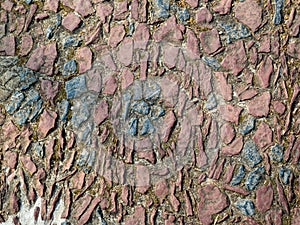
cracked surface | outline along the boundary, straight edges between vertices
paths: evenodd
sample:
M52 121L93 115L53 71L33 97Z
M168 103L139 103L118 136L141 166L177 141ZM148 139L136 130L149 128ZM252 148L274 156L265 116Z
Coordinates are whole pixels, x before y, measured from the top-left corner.
M299 116L300 0L243 1L223 0L204 1L192 0L123 0L113 1L91 0L0 0L0 224L7 224L195 224L293 224L300 224L300 194L299 159L300 155Z

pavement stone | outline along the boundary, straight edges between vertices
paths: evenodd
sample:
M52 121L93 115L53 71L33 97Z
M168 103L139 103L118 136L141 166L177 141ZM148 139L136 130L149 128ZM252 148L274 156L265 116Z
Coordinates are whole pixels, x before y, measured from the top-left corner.
M299 71L300 47L299 36L300 20L298 2L278 0L263 2L251 0L232 1L184 0L180 1L158 0L126 0L114 1L92 0L56 0L34 1L1 0L0 5L0 141L1 145L0 168L0 224L167 224L299 224L299 143Z

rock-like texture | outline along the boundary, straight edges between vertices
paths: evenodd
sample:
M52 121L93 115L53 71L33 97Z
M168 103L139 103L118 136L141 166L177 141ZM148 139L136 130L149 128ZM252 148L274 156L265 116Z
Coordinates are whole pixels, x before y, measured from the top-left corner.
M270 184L268 185L264 185L258 188L256 192L256 204L257 210L261 212L265 212L270 209L271 206L273 201L273 196L274 192L271 185Z
M225 155L229 155L230 156L239 154L241 152L243 145L243 141L242 137L239 137L235 139L230 145L226 146L225 145L222 149L222 153Z
M273 136L271 128L264 122L262 122L258 127L253 137L254 142L255 140L256 145L260 147L262 149L267 146L271 144L272 142L272 138Z
M273 71L273 63L271 58L270 57L266 57L262 62L259 67L258 72L257 70L257 75L258 81L261 87L263 88L267 88L269 86L270 82L270 78Z
M95 123L98 125L102 123L108 116L109 110L108 112L109 108L108 104L105 100L101 100L103 101L100 101L98 105L95 108L94 115L93 115Z
M236 75L242 71L246 65L247 58L245 50L243 40L242 42L241 40L227 46L226 51L225 57L222 62L221 65L226 69L233 73L235 75Z
M26 56L31 50L33 46L33 41L32 36L28 34L24 34L22 37L22 44L20 48L20 55L22 56Z
M219 38L219 34L217 30L215 29L213 29L208 31L202 32L201 32L199 36L200 38L201 44L204 51L209 54L213 53L218 50L221 46L220 40Z
M213 17L210 11L205 7L201 7L200 10L199 8L196 14L196 22L200 24L204 23L208 23L212 21Z
M213 185L209 184L199 189L199 196L200 200L197 205L198 213L198 217L200 221L204 224L211 224L213 219L210 217L216 213L220 212L225 209L228 205L228 201L227 196L220 191L219 188Z
M52 111L44 110L45 111L41 114L41 118L38 126L38 130L42 138L46 136L53 127L54 129L56 118L57 118L57 114L56 113Z
M234 106L230 104L226 104L228 105L221 105L220 108L220 113L222 118L227 121L232 122L236 124L238 124L239 116L242 110L242 108L238 106Z
M287 53L291 56L295 58L300 59L300 50L299 52L300 41L296 41L292 42L292 40L288 45L287 49Z
M220 133L221 138L225 144L229 144L233 139L235 136L235 131L233 126L229 123L224 123L226 124L223 124L221 128Z
M87 71L91 68L92 60L92 52L89 47L84 47L80 49L76 53L76 60L78 63L79 69L79 73L83 73Z
M245 0L245 1L237 3L234 9L235 17L240 21L249 27L254 32L258 29L262 22L262 8L256 1L252 0Z
M113 27L112 26L110 33L109 40L108 38L108 43L111 47L115 47L121 42L125 35L125 30L123 25L117 25Z
M79 25L81 21L80 18L73 13L69 13L62 21L62 25L68 30L71 32L73 32Z
M2 0L0 4L0 151L0 224L7 224L160 224L170 225L179 224L277 224L299 224L300 175L299 170L300 151L299 82L300 44L299 40L300 22L298 1L214 0L183 0L179 1L161 0L122 0L114 1L92 0Z
M49 44L45 46L41 46L35 49L32 53L28 61L27 62L26 66L32 70L47 74L48 75L52 75L53 71L53 65L55 60L57 56L57 52L56 45L55 43L53 44Z
M256 97L249 101L247 105L249 113L254 116L258 117L267 116L269 113L269 108L271 96L269 92L263 92L262 94Z

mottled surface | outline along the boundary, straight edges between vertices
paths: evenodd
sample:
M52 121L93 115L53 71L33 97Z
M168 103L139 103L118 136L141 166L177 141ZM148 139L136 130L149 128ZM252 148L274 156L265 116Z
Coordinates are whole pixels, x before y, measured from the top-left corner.
M300 145L299 89L300 41L300 0L285 1L227 0L179 0L122 0L114 1L92 0L0 0L0 224L124 224L128 225L159 224L172 225L195 224L237 224L300 225L300 175L299 171Z

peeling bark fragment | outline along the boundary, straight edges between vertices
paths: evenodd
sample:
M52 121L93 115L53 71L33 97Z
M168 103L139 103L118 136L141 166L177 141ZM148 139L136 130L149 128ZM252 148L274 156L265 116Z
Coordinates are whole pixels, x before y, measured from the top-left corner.
M84 48L80 48L76 53L76 60L78 64L80 74L83 73L87 72L92 66L92 52L89 47L82 47Z
M116 213L117 211L117 198L116 200L117 196L117 193L114 191L113 190L110 196L110 203L111 207L109 211L112 213Z
M228 75L228 74L221 72L215 72L215 76L217 79L217 85L218 91L226 101L231 101L232 99L232 93L233 93L232 89L232 85L228 83L227 79Z
M44 100L46 101L50 100L51 104L54 105L54 99L56 96L58 92L59 88L59 82L54 82L49 80L41 79L41 94Z
M255 140L256 145L260 147L262 149L267 146L271 144L272 143L273 133L269 125L264 122L262 122L258 127L253 137L254 142Z
M259 212L265 212L270 209L271 206L273 201L273 190L271 185L270 184L268 185L264 185L258 188L256 192L256 206Z
M21 225L20 220L19 222L19 217L15 216L14 216L12 220L13 220L14 225Z
M293 164L297 164L299 162L300 154L300 138L298 137L294 144L292 151L292 162Z
M198 59L200 57L199 44L198 40L196 36L192 30L188 29L187 32L187 47L186 45L187 51L187 56L191 59Z
M294 135L290 135L289 141L289 145L287 149L285 150L284 154L284 158L285 162L289 162L288 161L290 157L290 153L293 148L295 141L295 137Z
M75 189L81 190L82 189L84 184L85 174L83 171L80 171L76 173L72 178L73 183L72 188Z
M145 0L132 0L131 7L131 14L133 18L134 19L140 22L146 22L147 20L147 1Z
M101 100L98 105L96 105L93 116L94 118L94 122L98 125L99 125L108 117L109 113L109 108L108 104L105 100Z
M110 33L109 39L108 40L108 44L112 47L116 47L123 39L125 35L125 30L123 25L119 25L112 27Z
M80 16L86 17L92 14L94 11L93 7L90 1L91 0L74 0L74 5L75 11L79 13L80 14L82 15Z
M45 1L44 10L47 10L52 11L56 13L58 9L59 4L59 0L47 0Z
M129 202L129 186L127 185L123 185L122 189L121 198L125 205L127 206Z
M157 29L155 31L153 35L153 39L157 42L164 41L168 41L177 43L181 41L183 39L182 32L176 22L176 20L175 16L171 16L166 22Z
M203 141L202 133L200 129L198 136L197 145L198 143L198 149L199 151L196 157L197 157L196 160L196 165L200 168L201 168L206 165L207 165L207 156L204 150Z
M16 145L16 139L19 135L19 131L17 127L16 127L12 121L5 122L2 126L0 131L2 135L0 137L1 142L3 142L3 150L7 150L15 147Z
M232 123L238 124L239 116L242 110L243 110L242 108L238 106L234 106L230 104L225 104L227 105L221 105L219 108L220 113L222 118L227 121L230 122L234 122Z
M80 18L73 13L69 13L67 16L66 15L62 21L62 24L65 28L71 32L72 32L77 28L78 28L79 25L81 21Z
M35 207L34 212L34 217L33 215L35 223L37 222L40 212L40 207Z
M16 152L6 151L4 157L4 161L5 161L7 166L12 169L16 169L15 168L17 164L17 162L18 156Z
M91 173L90 175L89 173L85 180L87 181L85 182L86 184L80 193L76 196L74 200L76 201L83 193L85 193L88 188L92 185L95 180L96 176L94 173Z
M20 49L20 54L21 56L25 56L28 55L31 50L33 46L33 41L32 36L28 34L24 34L23 36L22 34L22 40L21 44L22 42Z
M300 59L300 41L295 41L297 42L290 42L287 47L287 54L295 58Z
M271 49L270 42L270 36L268 35L263 35L261 38L260 46L258 50L258 52L262 52L266 53L270 52L270 47Z
M267 213L265 218L266 218L267 225L271 225L274 224L278 225L282 225L282 215L283 213L281 209L274 209L272 210L271 210Z
M166 181L167 180L161 180L156 183L155 182L154 188L154 192L157 197L158 197L160 204L162 204L164 200L169 193L168 185Z
M54 153L54 151L55 139L50 139L52 140L47 141L45 146L46 156L46 166L48 170L50 169L51 165L51 160Z
M212 30L201 32L199 36L203 50L208 54L211 54L215 52L222 47L221 46L221 45L218 31L216 29L212 29Z
M196 21L198 24L202 24L209 23L212 21L213 17L210 11L205 7L201 7L200 9L199 7L199 11L198 9L195 16L196 17Z
M294 208L293 210L293 214L292 223L290 224L295 225L300 224L300 208Z
M214 174L216 167L216 163L219 157L219 152L218 150L213 153L215 155L212 155L212 158L210 163L208 173L209 171L208 176L210 178L212 178Z

